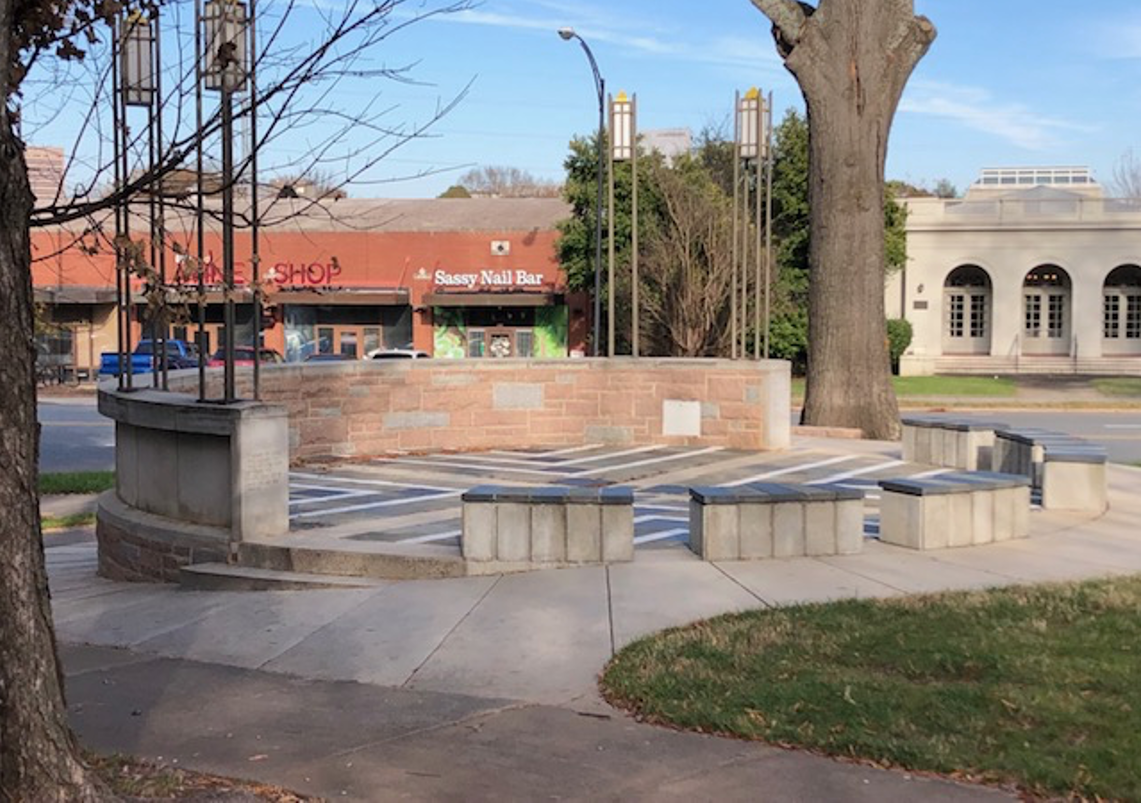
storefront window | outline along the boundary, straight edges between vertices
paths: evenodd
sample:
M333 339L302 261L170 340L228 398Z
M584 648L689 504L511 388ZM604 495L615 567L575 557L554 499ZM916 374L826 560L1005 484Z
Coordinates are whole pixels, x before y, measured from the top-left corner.
M403 306L324 305L320 306L298 305L287 305L284 312L286 359L291 362L303 361L310 355L316 353L334 353L363 358L376 349L403 349L412 347L412 325L411 308Z
M433 309L434 333L434 356L442 358L498 358L521 357L557 358L567 356L568 330L568 308L564 305L534 307L437 307Z

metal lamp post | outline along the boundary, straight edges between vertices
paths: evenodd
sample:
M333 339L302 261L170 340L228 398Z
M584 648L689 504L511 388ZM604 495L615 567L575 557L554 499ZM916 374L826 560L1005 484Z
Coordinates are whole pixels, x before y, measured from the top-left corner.
M742 258L740 270L740 335L739 357L747 359L747 332L749 297L749 236L750 232L749 201L749 174L750 160L754 163L759 179L761 166L759 139L761 124L761 98L757 88L750 88L741 98L738 111L739 127L738 158L743 161L745 169L743 174L742 241ZM760 199L760 182L755 181L755 198ZM756 266L761 253L755 246L754 257ZM755 324L754 343L758 341L757 329ZM754 221L755 233L760 231ZM755 296L758 285L755 278Z
M599 324L601 317L602 230L602 207L605 137L605 82L599 71L597 63L591 50L585 41L571 28L565 27L558 30L558 34L564 41L577 40L588 58L597 91L599 119L596 142L598 159L597 168L595 247L595 263L592 353L596 358L599 354L600 342Z
M614 216L614 163L630 160L632 167L632 215L631 262L632 356L639 356L638 198L636 113L637 103L634 94L629 98L622 91L610 103L611 116L610 125L611 141L609 175L609 201L612 220ZM614 232L609 240L608 291L608 354L614 356L614 307L615 303Z
M124 187L129 185L127 108L131 106L151 108L155 101L156 75L154 53L156 39L152 20L142 12L134 11L121 18L115 44L118 50L118 58L113 60L113 68L118 68L117 81L113 82L118 95L114 102L115 155L116 179ZM132 293L130 275L123 252L125 248L120 244L117 248L117 286L119 290L119 388L126 390L133 389L133 371L130 354ZM125 196L116 208L117 234L124 241L129 240L130 226L130 206ZM152 196L152 253L154 248L153 195ZM150 152L152 163L154 152L152 141ZM152 353L156 345L152 339Z
M754 359L760 359L762 346L761 328L762 310L762 171L769 163L770 155L766 101L757 88L750 88L744 95L735 97L734 208L734 248L731 308L731 355L747 359L747 327L749 304L749 254L750 250L749 173L751 161L754 170L753 255L753 315ZM741 263L738 263L738 179L740 164L744 164L741 218ZM768 341L770 285L767 249L765 283L765 353L768 358ZM740 288L740 311L738 304L738 289ZM767 204L766 213L768 223L769 209Z
M247 47L248 21L245 4L236 0L209 0L204 7L205 62L203 72L205 89L221 92L222 146L222 207L223 229L222 237L224 306L224 380L223 401L228 402L236 401L234 358L235 335L234 270L233 121L233 94L245 90L247 80Z

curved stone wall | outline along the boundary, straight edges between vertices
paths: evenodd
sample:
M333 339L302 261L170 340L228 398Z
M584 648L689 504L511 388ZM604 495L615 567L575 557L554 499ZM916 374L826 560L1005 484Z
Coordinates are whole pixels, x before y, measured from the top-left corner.
M291 461L337 456L371 456L397 451L465 450L551 446L654 443L772 450L788 448L790 437L790 368L785 361L736 362L712 359L613 359L545 360L372 360L268 366L261 370L262 401L284 405L288 412ZM173 374L170 386L189 392L197 390L197 372ZM238 368L239 395L250 395L250 369ZM209 377L209 396L218 396L222 377L213 369Z
M184 392L118 391L113 381L99 387L99 411L116 422L116 488L100 497L97 521L100 572L106 577L124 580L177 581L180 568L194 563L227 561L234 555L236 543L245 539L272 538L288 532L288 427L284 407L247 401L226 405L199 402Z

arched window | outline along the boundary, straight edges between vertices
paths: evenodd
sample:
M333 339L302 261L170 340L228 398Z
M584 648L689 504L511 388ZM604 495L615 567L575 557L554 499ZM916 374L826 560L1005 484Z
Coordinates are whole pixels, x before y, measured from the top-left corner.
M1104 280L1103 295L1103 352L1109 354L1139 354L1142 325L1142 274L1138 265L1120 265L1111 271Z

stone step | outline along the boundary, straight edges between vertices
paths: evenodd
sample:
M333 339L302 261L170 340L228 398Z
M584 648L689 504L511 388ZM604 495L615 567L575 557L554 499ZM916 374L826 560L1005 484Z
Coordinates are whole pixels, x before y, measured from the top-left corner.
M293 590L331 588L371 588L383 585L384 581L370 578L281 571L217 563L204 563L182 567L180 571L180 588L198 590L260 591L269 590Z
M396 580L462 577L467 574L466 565L457 548L432 548L420 546L404 548L376 547L361 548L359 542L329 540L308 542L302 538L290 536L273 541L242 542L238 546L238 564L265 570L335 576Z

